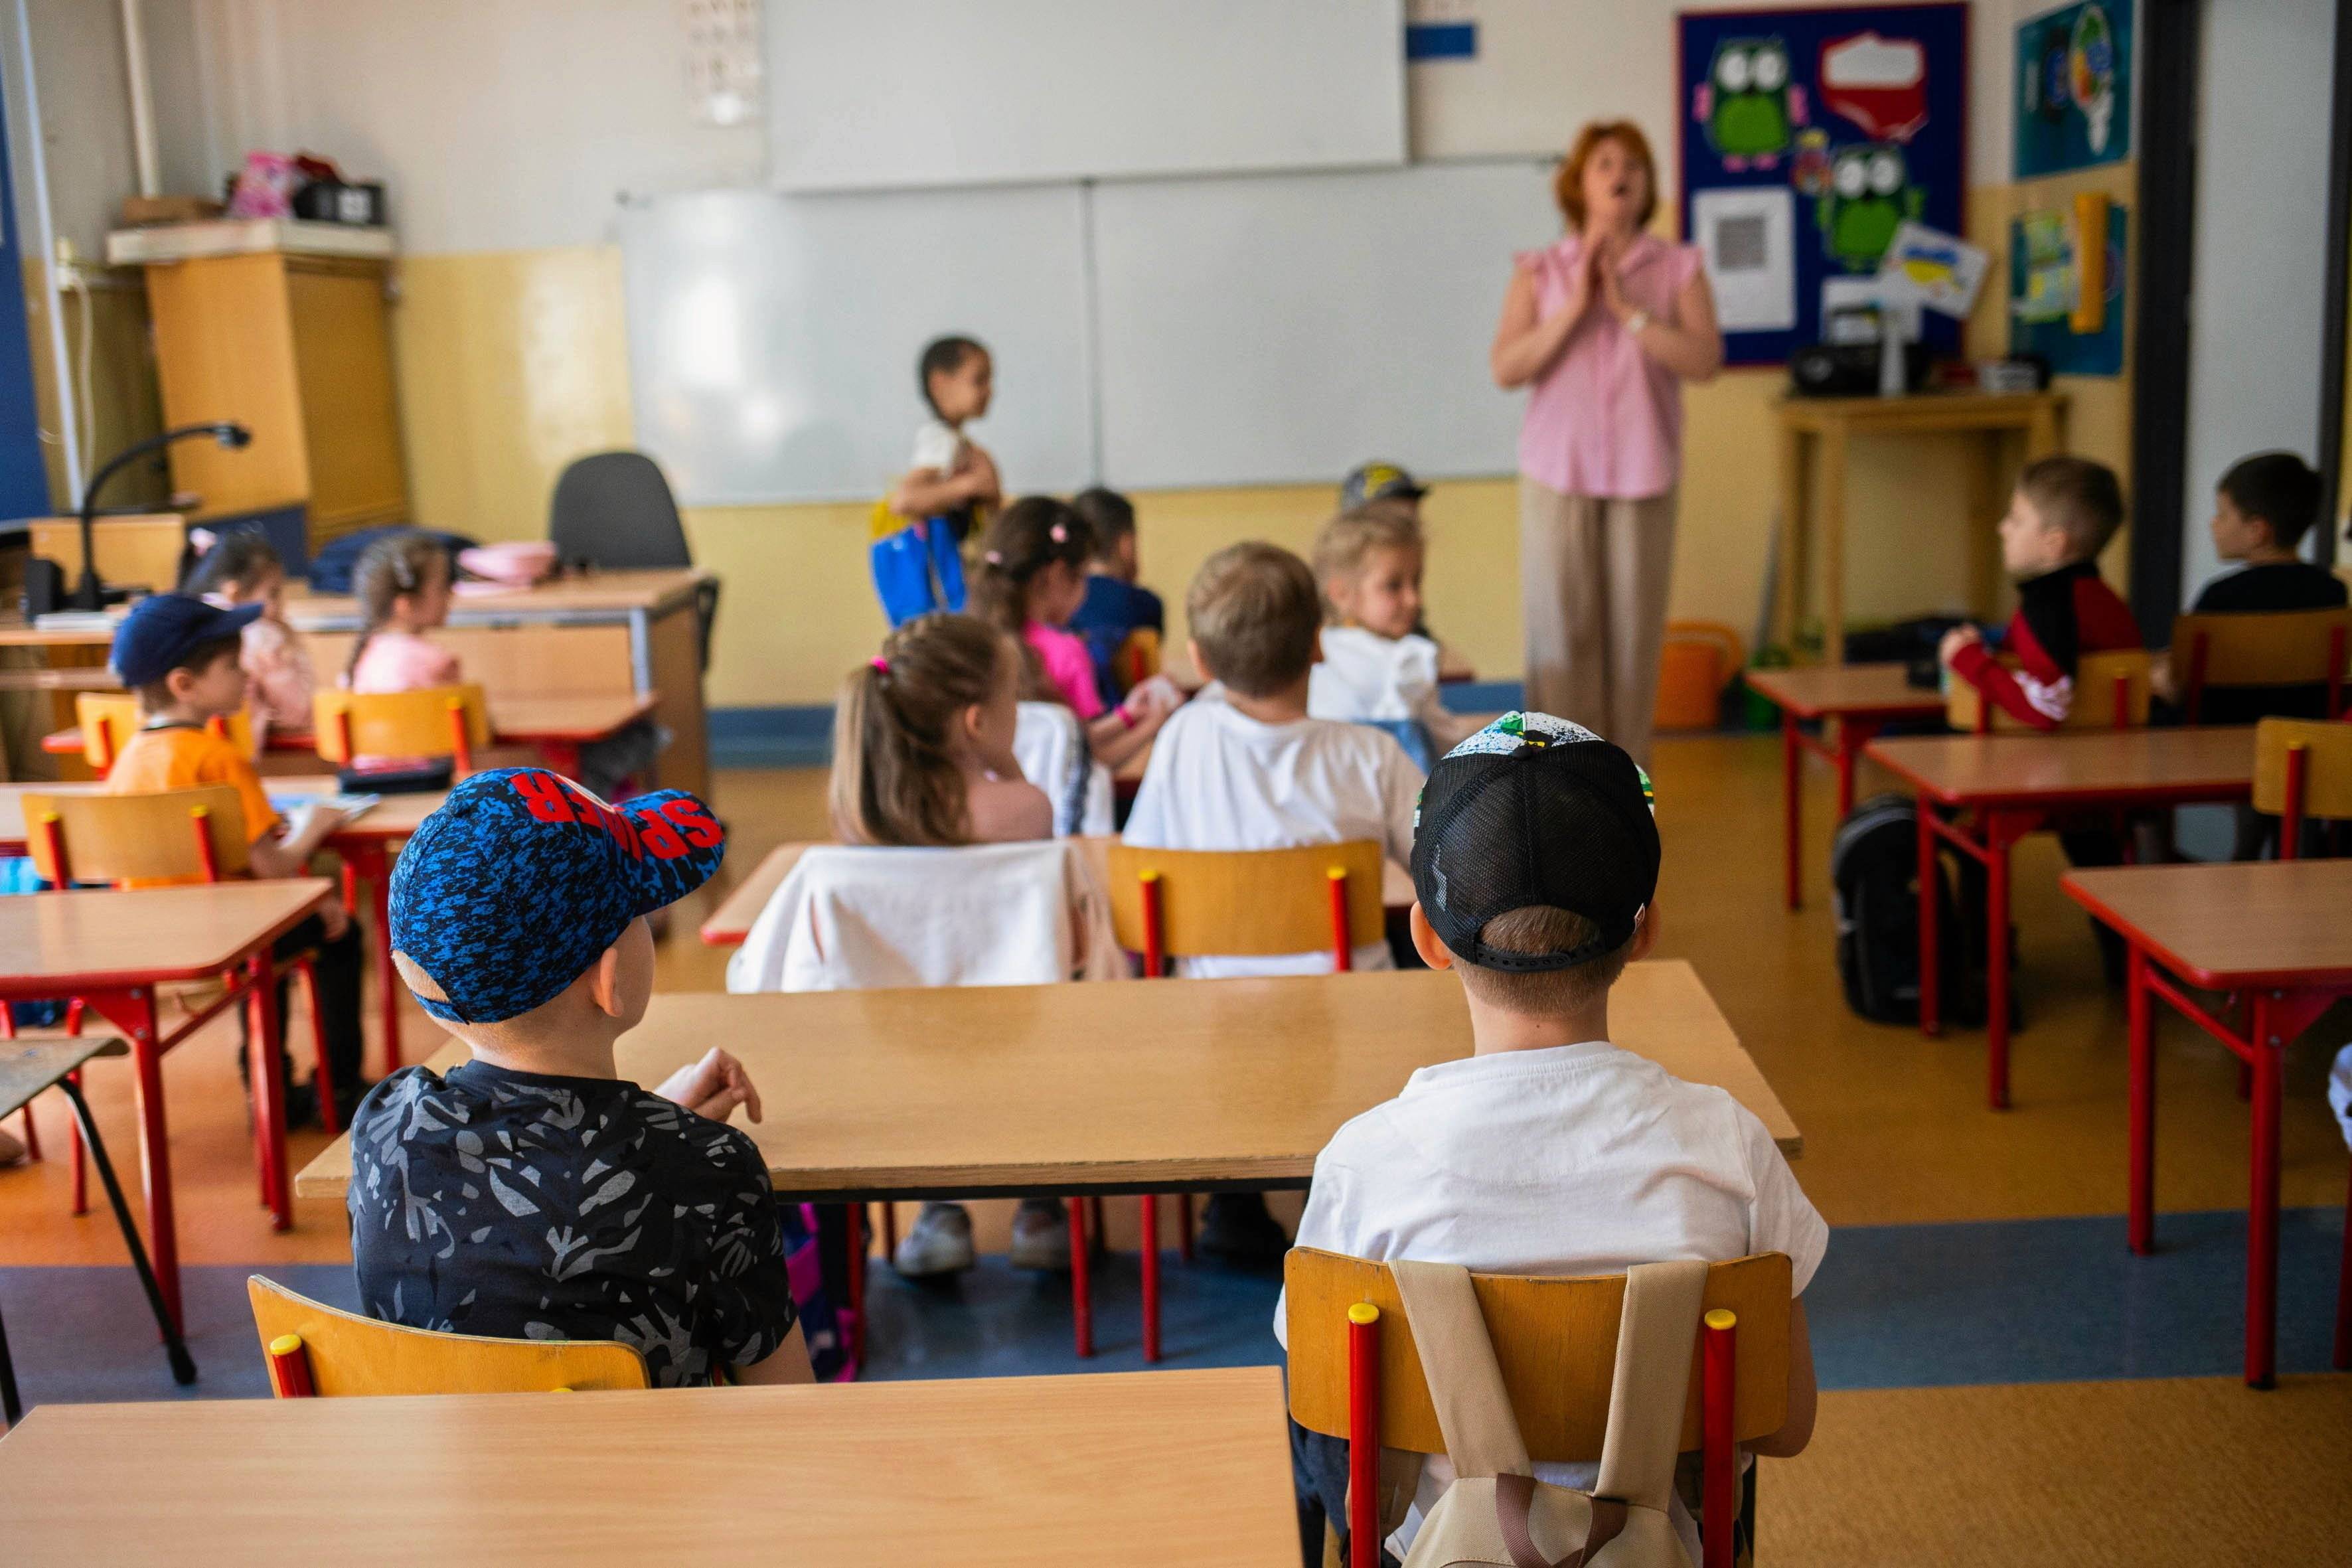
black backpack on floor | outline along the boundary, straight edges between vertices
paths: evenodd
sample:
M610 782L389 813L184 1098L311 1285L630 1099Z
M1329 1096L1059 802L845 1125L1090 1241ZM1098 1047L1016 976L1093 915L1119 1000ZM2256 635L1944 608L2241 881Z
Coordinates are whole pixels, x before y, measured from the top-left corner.
M1847 1004L1859 1016L1874 1021L1916 1025L1919 997L1916 804L1912 796L1886 792L1860 802L1837 828L1832 856L1837 964ZM1956 900L1943 855L1938 854L1933 895L1937 899L1941 1006L1947 1020L1967 1027L1982 1024L1984 1001L1981 929L1984 921L1982 875L1971 865L1963 868L1962 896Z

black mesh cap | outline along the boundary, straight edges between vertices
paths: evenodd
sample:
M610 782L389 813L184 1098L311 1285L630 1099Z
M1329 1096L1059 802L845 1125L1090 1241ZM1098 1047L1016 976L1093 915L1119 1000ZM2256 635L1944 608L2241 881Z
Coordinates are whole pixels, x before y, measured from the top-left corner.
M1661 853L1649 779L1626 752L1580 726L1542 713L1512 712L1465 741L1439 761L1424 785L1418 812L1412 868L1419 902L1436 934L1459 959L1480 967L1517 973L1561 970L1612 952L1633 937L1641 912L1654 896ZM1487 921L1521 908L1552 906L1582 916L1600 929L1597 937L1570 951L1533 953L1491 950L1480 939Z

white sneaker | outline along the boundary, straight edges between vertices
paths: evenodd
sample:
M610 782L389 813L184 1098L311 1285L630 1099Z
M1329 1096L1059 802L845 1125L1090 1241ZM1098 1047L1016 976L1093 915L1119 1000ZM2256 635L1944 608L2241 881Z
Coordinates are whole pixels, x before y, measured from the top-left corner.
M913 1226L900 1240L892 1259L899 1274L911 1278L942 1275L972 1268L975 1258L969 1213L959 1204L930 1202L925 1204Z
M1013 1267L1027 1269L1054 1270L1068 1268L1070 1241L1066 1211L1063 1204L1055 1200L1024 1199L1012 1223L1009 1260Z

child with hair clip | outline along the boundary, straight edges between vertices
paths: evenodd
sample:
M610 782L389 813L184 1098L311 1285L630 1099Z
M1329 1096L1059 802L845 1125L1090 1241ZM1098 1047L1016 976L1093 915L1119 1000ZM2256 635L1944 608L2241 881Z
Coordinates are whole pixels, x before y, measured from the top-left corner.
M436 537L420 531L408 531L381 539L365 551L354 570L353 587L364 621L350 653L341 684L356 693L386 693L456 685L464 679L457 656L434 643L427 634L447 621L456 566L448 551ZM669 736L650 720L639 720L608 737L579 747L579 782L604 799L618 798L628 780L646 773ZM381 759L361 759L369 765L382 765Z
M264 744L269 730L307 732L311 729L315 672L301 636L284 618L283 596L287 576L281 558L260 530L246 528L217 534L203 528L190 531L190 542L197 555L183 590L225 610L253 603L262 605L259 616L247 623L241 635L239 663L247 677L247 704L257 746Z
M943 847L1049 838L1054 813L1045 794L1025 780L1013 751L1024 661L1013 640L972 616L939 612L918 616L888 634L880 655L845 677L837 700L829 801L835 834L842 842L875 846ZM970 1215L961 1204L929 1201L893 1254L894 1267L909 1279L969 1269L975 1259ZM1014 1267L1055 1268L1066 1262L1066 1218L1053 1200L1025 1199L1013 1218L1011 1254Z
M1092 531L1083 518L1067 504L1051 497L1027 497L1007 509L989 526L971 588L971 612L1020 640L1025 666L1024 697L1060 702L1076 713L1095 759L1115 771L1141 753L1183 697L1163 675L1141 683L1115 709L1101 697L1091 656L1083 639L1066 628L1086 597L1087 566L1095 552Z

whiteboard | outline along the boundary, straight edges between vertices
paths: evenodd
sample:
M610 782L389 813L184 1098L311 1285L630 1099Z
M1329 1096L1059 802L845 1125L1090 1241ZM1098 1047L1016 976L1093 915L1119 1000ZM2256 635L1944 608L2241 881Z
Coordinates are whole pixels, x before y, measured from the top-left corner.
M769 0L766 28L772 182L782 190L811 191L1401 163L1406 146L1402 0Z
M1513 473L1520 399L1493 385L1486 353L1516 250L1549 244L1559 232L1547 160L1421 165L1391 171L1106 184L1096 188L1094 211L1103 464L1106 482L1124 488L1331 481L1368 457L1384 457L1433 475Z
M1023 489L1075 489L1093 478L1080 188L1038 187L791 198L764 191L722 190L661 197L623 207L620 224L636 442L662 463L681 500L689 506L877 499L910 467L914 431L929 414L918 393L916 365L923 343L948 331L973 335L992 350L997 394L992 414L971 429Z

